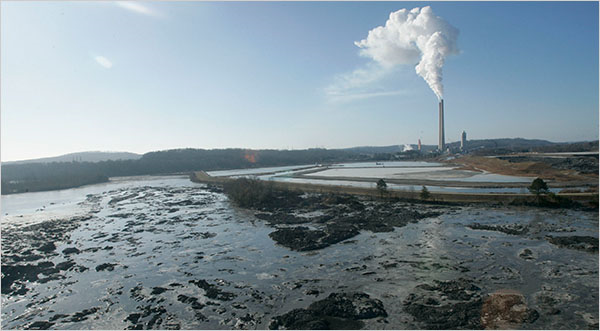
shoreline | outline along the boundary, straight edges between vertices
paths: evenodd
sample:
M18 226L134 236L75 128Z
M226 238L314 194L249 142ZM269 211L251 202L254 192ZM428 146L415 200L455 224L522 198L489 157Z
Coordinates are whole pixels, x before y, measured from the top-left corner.
M451 193L430 191L430 199L426 200L419 199L419 191L414 192L390 189L387 189L385 195L388 198L394 198L409 199L424 202L480 203L510 203L516 200L521 200L526 203L534 203L536 199L535 195L528 193L524 194L520 193L469 193L459 192ZM335 185L299 183L269 181L274 187L283 189L300 190L307 192L320 193L341 193L357 195L379 197L383 195L375 188L369 188ZM224 177L212 177L203 171L195 172L190 175L190 180L197 183L216 184L224 184L235 179ZM567 198L578 202L597 203L598 199L598 192L583 192L579 193L558 193L557 196ZM418 185L425 184L423 180Z

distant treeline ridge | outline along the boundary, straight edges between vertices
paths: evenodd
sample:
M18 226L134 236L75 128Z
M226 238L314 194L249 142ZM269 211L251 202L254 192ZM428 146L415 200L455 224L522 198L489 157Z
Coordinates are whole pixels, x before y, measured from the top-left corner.
M193 149L178 149L174 150L152 152L145 154L138 160L127 160L92 162L63 162L41 163L13 164L2 165L2 172L1 189L3 194L51 190L67 188L108 181L108 177L165 174L206 170L204 171L244 168L339 162L357 160L361 160L360 155L346 151L338 150L314 149L285 151L273 150L217 149L213 150Z

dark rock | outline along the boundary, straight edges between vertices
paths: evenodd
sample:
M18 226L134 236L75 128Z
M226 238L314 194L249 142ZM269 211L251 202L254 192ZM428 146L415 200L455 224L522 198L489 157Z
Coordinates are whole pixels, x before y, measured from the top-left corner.
M126 321L129 321L133 323L134 324L136 324L141 317L141 314L139 313L132 313L131 315L130 313L126 319Z
M73 322L77 322L85 320L89 317L87 316L90 315L96 312L101 308L97 307L93 307L91 308L82 310L81 312L77 312L72 315L70 321Z
M274 318L269 325L269 329L278 329L282 327L286 329L301 330L322 330L333 329L326 317L321 316L312 311L304 309L295 309L285 314ZM362 322L359 327L354 329L362 328Z
M69 269L75 265L76 265L76 263L72 261L65 261L58 264L57 264L55 268L58 270L62 270L64 271Z
M479 294L480 289L469 280L461 279L443 282L435 281L435 285L425 284L419 285L415 288L416 292L411 294L405 299L403 303L405 311L413 316L418 323L420 323L419 328L432 329L482 329L480 314L483 303L481 296ZM448 303L442 304L444 298L452 301Z
M313 303L306 309L295 309L283 315L273 318L269 326L270 329L277 329L281 328L292 329L359 329L365 325L360 319L368 319L376 317L386 317L387 315L382 303L376 299L371 299L367 294L361 293L332 293L325 299Z
M42 252L47 253L54 251L56 248L55 244L51 242L46 242L48 243L45 243L37 249Z
M233 303L232 302L231 307L232 307L236 309L247 309L247 306L241 303L237 302Z
M309 306L309 310L319 311L326 315L337 317L357 319L367 319L377 317L386 317L387 315L386 311L384 310L382 302L376 299L371 299L366 293L332 293L325 299L313 303Z
M529 229L526 225L515 224L501 225L485 225L478 223L474 223L466 227L476 230L483 230L496 231L512 235L522 235L527 233Z
M343 205L349 207L351 210L360 211L364 210L365 208L364 204L359 201L357 197L350 195L330 194L323 197L322 202L327 205Z
M70 247L65 249L61 252L65 255L75 254L79 254L80 252L80 250L74 247Z
M151 293L151 295L157 295L169 290L169 289L164 288L160 287L153 287L153 289Z
M414 316L417 321L423 324L423 329L482 329L480 318L480 314L482 303L481 298L471 301L465 302L461 302L439 306L437 305L433 306L429 304L421 303L414 297L410 295L404 303L405 311Z
M205 306L204 305L198 302L198 298L186 296L187 295L180 294L177 298L178 301L183 303L190 304L193 309L201 309Z
M216 236L218 234L214 233L208 232L203 232L199 233L196 232L192 233L192 234L200 238L205 239L212 238Z
M133 216L133 213L120 213L116 214L112 214L107 216L107 217L122 218L128 218Z
M205 295L209 298L218 300L229 301L236 297L233 293L227 292L221 290L215 285L210 284L204 280L190 280L189 282L205 290Z
M547 236L546 239L551 243L560 247L584 251L594 253L598 252L599 243L599 239L595 237L587 236L559 236L555 237L551 236Z
M534 259L533 254L533 253L530 249L526 248L519 253L519 257L524 259L526 260L530 260Z
M139 284L134 287L130 289L130 297L137 301L141 301L145 299L146 298L145 295L142 294L143 286L140 284Z
M55 321L59 319L66 318L64 317L69 317L69 315L65 314L56 314L52 316L49 320L51 322Z
M31 323L27 328L27 329L34 330L44 330L48 329L54 325L54 323L46 321L38 321Z
M166 309L162 306L155 306L147 305L145 306L137 306L137 308L142 310L139 312L129 314L127 318L123 321L128 321L133 323L126 328L128 329L153 329L160 328L161 323L163 322L162 315L166 313ZM148 322L144 324L142 320L148 318L149 316Z
M100 271L106 270L108 271L112 271L114 270L114 266L118 265L114 263L104 263L95 267L95 270L99 272Z
M111 205L115 204L119 202L124 201L135 197L139 194L135 193L131 193L133 194L126 195L119 197L114 198L109 201L108 204Z
M478 295L478 294L481 289L473 284L470 280L462 278L457 279L459 280L445 281L435 281L435 285L423 284L416 286L419 288L423 289L427 291L435 291L443 293L448 299L453 300L462 300L464 301L469 300Z
M1 284L1 294L17 294L15 291L23 293L28 291L23 283L28 282L34 282L39 280L38 276L39 274L50 275L58 272L53 263L46 261L44 262L40 262L36 265L32 264L20 265L2 265L1 268L2 275Z
M359 232L356 228L352 227L333 225L328 225L325 230L312 230L306 227L282 228L275 231L269 234L271 238L281 245L297 251L306 251L320 249L353 237L359 233Z
M256 213L255 216L260 219L268 221L272 224L300 224L310 222L311 220L310 218L300 217L292 215L287 213L281 212L277 212L273 213Z

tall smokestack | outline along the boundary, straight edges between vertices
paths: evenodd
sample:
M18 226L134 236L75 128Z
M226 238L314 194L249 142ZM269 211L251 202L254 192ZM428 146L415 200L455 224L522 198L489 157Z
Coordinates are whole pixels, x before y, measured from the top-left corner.
M442 98L439 103L439 137L438 148L441 152L445 149L444 128L444 102Z

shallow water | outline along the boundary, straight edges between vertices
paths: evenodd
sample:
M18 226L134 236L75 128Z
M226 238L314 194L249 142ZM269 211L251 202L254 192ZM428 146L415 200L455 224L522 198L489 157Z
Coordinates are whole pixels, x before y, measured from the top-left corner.
M399 178L403 175L417 173L422 174L422 178L426 178L428 174L435 172L451 170L451 167L393 167L377 168L371 167L373 168L333 168L311 174L311 176L332 177L352 177L375 178Z
M382 162L353 162L334 164L330 166L332 167L355 168L366 168L364 167L373 168L396 167L431 167L442 166L445 164L433 162L417 161L384 161Z
M274 229L256 218L250 211L234 208L223 193L209 191L204 185L192 183L185 178L163 177L122 181L60 193L73 197L63 203L65 215L71 207L80 203L93 217L80 223L66 242L56 242L56 254L47 259L55 264L70 260L85 268L61 271L61 279L26 284L30 291L23 295L2 295L2 328L23 328L36 321L53 321L52 329L120 329L133 326L132 314L141 314L140 323L149 323L154 319L153 328L213 329L250 328L266 328L271 318L325 297L331 292L362 291L382 301L389 316L384 319L365 320L367 329L394 329L415 328L411 316L403 311L402 303L416 285L434 280L448 280L463 277L470 278L487 293L509 288L522 293L530 306L541 311L538 298L541 293L559 298L560 315L542 315L530 328L584 328L598 319L598 255L554 246L544 239L544 235L598 235L597 213L530 209L439 208L445 214L384 233L361 232L358 236L318 251L296 252L275 244L268 235ZM486 224L524 224L533 229L526 236L517 236L493 231L473 230L465 226L475 222ZM208 292L189 282L203 280L228 296L209 298ZM21 210L9 201L8 206L24 220L40 212L29 213L29 204ZM518 256L523 248L532 249L535 259L525 260ZM195 310L184 297L195 297L203 307ZM37 195L28 192L24 196L39 204L45 202ZM81 253L66 256L62 250L76 247ZM112 271L95 269L105 263L115 264ZM74 318L86 310L93 312L83 318ZM2 230L7 228L3 217Z

